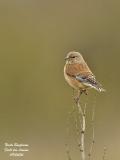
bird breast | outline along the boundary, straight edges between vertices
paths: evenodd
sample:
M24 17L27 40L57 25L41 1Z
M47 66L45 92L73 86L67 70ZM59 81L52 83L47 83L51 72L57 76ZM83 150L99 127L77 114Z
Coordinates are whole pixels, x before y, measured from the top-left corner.
M65 79L69 85L73 88L77 90L80 89L84 89L85 87L85 86L73 77L72 77L68 75L67 76L66 69L66 65L64 68L64 75Z

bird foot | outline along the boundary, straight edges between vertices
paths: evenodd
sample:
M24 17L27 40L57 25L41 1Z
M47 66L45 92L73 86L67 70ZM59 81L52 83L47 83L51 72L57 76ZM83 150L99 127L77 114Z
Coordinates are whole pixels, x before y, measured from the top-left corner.
M80 91L86 95L88 95L88 93L86 89L82 89L84 90Z

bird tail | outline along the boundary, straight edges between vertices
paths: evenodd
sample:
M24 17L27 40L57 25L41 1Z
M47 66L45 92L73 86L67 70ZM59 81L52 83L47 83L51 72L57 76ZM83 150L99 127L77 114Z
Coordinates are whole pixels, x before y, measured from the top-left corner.
M92 85L92 87L96 90L100 92L105 92L106 91L98 81L95 85Z
M107 91L103 88L99 88L99 90L98 88L99 92L103 92Z

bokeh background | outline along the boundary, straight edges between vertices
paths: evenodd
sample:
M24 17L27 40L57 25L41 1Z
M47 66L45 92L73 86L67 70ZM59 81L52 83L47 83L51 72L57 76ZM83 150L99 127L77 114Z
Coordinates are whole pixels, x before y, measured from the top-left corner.
M81 100L83 104L87 102L87 123L86 144L89 145L91 134L90 119L92 106L96 105L95 114L95 141L94 156L96 160L102 159L104 145L107 147L107 158L110 160L120 160L120 122L119 91L120 73L119 75L120 63L119 61L120 57L120 8L119 10L120 0L73 0L65 0L57 1L53 0L49 1L37 0L0 0L0 159L5 160L10 159L9 154L3 151L5 142L12 143L16 142L21 143L26 143L30 145L30 151L20 158L26 160L67 160L65 149L66 138L68 138L70 143L71 154L74 159L80 159L80 155L74 140L74 133L70 138L66 137L66 120L68 116L68 112L73 109L72 89L67 84L64 79L63 74L64 58L67 52L74 50L81 52L99 81L103 84L107 91L108 92L100 94L95 91L89 91L89 96L83 96ZM72 128L74 119L70 121L71 128ZM20 157L15 158L19 159Z

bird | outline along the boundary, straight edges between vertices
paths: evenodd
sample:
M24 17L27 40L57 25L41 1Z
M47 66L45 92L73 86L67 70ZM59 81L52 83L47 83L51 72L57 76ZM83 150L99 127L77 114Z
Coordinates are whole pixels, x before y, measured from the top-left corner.
M65 62L66 60L64 67L64 75L65 79L69 85L73 88L74 91L77 91L77 96L75 97L74 98L76 102L80 99L80 95L83 93L87 95L88 93L87 94L88 89L92 88L98 91L99 92L104 92L105 90L99 82L97 81L95 76L90 69L84 59L81 53L74 51L70 51L65 58Z

